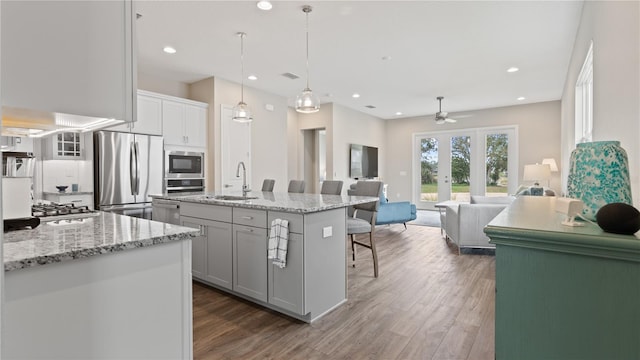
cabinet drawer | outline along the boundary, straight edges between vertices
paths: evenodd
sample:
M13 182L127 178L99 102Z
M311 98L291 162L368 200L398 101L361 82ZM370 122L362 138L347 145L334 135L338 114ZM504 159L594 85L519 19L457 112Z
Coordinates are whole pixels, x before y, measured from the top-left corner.
M259 210L239 208L233 208L233 223L245 225L262 228L267 228L267 212L264 210Z
M289 213L284 212L268 211L268 219L267 226L270 227L273 220L278 219L288 220L289 233L294 233L303 234L303 215L299 214Z
M180 202L180 215L216 221L226 222L230 223L232 219L232 208L224 206L219 206L215 205L191 203L185 202Z

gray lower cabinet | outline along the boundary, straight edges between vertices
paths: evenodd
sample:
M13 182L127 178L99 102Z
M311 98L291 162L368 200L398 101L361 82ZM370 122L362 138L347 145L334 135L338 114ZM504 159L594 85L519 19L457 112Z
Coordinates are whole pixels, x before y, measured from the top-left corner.
M180 208L181 224L202 229L204 236L193 240L193 278L247 298L306 321L319 317L346 299L346 249L344 242L346 215L344 208L307 214L182 202ZM269 230L271 222L276 219L286 219L289 223L288 248L286 267L280 268L267 259ZM322 236L326 228L331 228L333 235Z
M265 302L267 302L268 297L267 268L267 230L264 228L233 224L233 290L237 292Z
M200 236L192 239L192 276L199 279L204 279L207 266L206 249L206 244L207 240L205 236ZM201 228L201 219L182 217L181 220L181 225L194 228Z
M304 277L303 266L303 238L302 234L290 233L288 241L288 250L286 268L281 268L270 263L268 265L268 301L269 303L297 314L304 315L306 312L304 306L304 294L303 281Z
M180 202L180 225L200 228L203 235L192 240L192 275L196 279L215 284L228 289L232 289L232 244L231 233L232 211L230 207L194 203Z

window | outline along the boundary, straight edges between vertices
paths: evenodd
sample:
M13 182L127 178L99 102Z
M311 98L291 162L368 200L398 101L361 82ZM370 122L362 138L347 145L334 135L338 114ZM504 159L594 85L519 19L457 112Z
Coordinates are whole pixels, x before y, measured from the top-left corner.
M575 140L576 144L584 142L592 141L593 115L593 42L592 40L589 49L576 83L575 100Z

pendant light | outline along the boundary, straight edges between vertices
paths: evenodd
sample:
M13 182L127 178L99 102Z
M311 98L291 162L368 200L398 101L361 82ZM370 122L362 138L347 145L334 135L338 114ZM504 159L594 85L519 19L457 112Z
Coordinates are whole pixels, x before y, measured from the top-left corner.
M246 123L251 122L253 119L250 110L248 106L244 101L244 72L243 55L244 57L243 41L247 34L243 32L238 32L236 35L240 37L241 41L241 57L240 55L241 63L241 99L239 103L233 108L233 115L232 119L237 122Z
M296 111L302 113L313 113L319 111L320 107L320 102L318 97L314 95L309 87L309 41L308 18L309 13L312 11L312 7L308 5L302 6L302 10L306 15L306 60L307 82L306 88L297 96L295 106Z

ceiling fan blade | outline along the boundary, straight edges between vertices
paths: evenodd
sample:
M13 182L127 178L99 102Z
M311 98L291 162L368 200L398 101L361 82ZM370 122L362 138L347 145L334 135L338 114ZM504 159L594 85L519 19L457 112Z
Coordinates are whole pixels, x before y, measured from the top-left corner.
M456 119L448 118L444 119L445 122L450 123L456 123L457 121Z
M445 119L441 118L436 118L435 120L436 124L441 125L445 123Z
M472 117L475 115L473 114L456 114L454 115L456 119L459 119Z

